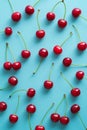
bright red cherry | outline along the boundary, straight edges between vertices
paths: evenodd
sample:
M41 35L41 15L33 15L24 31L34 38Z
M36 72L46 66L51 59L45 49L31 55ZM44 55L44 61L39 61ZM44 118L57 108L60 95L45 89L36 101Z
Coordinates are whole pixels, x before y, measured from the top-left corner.
M35 128L35 130L45 130L45 127L40 125L37 125Z
M12 65L13 69L15 70L19 70L21 67L21 63L19 62L14 62Z
M29 15L32 15L33 14L35 10L33 9L35 8L30 5L27 5L25 8L25 13Z
M10 70L12 67L12 63L8 61L4 63L3 66L5 70Z
M52 116L50 117L53 122L58 122L60 119L60 115L58 113L54 113L50 115Z
M9 121L12 123L16 123L18 120L18 116L14 114L11 114L9 117Z
M63 51L61 46L57 45L55 47L54 45L53 52L57 55L58 55L62 53L62 51Z
M11 16L11 17L14 22L18 22L21 18L21 13L19 12L14 12Z
M34 88L29 88L27 92L27 96L31 98L34 97L36 92Z
M7 36L10 36L12 33L13 32L11 27L6 27L4 31Z
M26 59L30 57L31 56L31 52L28 50L22 50L21 55L22 57Z
M40 39L44 37L45 35L45 31L43 30L40 30L36 31L36 36Z
M76 77L78 80L82 80L84 77L84 72L82 71L77 71L76 73Z
M85 51L87 47L87 43L84 42L80 42L80 44L79 42L77 46L78 50L83 51Z
M26 107L26 111L30 113L34 113L36 110L36 106L32 104L30 104Z
M11 76L8 80L8 83L13 86L17 85L18 81L18 80L15 76Z
M75 114L76 113L80 111L80 106L77 104L75 104L71 106L71 112Z
M63 65L67 67L69 67L71 65L72 61L72 59L68 57L67 57L63 59Z
M70 121L68 117L66 116L62 116L60 119L60 123L64 125L67 125L69 122Z
M76 97L80 95L81 93L80 89L78 88L73 88L71 91L72 96Z
M54 20L55 18L55 13L51 12L48 12L46 16L47 20L50 21Z
M43 48L39 50L39 53L38 53L40 57L45 58L48 56L48 52L47 49Z
M7 109L7 105L6 102L0 102L0 111L2 112L6 110Z
M44 83L44 87L47 89L51 89L53 86L53 82L49 80L46 80Z
M72 11L72 16L76 18L80 16L81 14L81 9L77 8L74 8Z
M63 19L59 19L58 22L58 26L61 28L65 28L67 25L67 21Z

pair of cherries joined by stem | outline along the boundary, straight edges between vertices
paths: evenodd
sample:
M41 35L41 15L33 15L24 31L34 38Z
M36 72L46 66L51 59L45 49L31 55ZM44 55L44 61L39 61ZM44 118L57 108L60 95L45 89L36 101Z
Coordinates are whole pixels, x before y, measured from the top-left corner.
M66 5L64 1L65 0L60 0L62 1L59 1L53 6L52 11L47 13L46 16L47 20L49 21L53 21L54 20L56 16L54 12L54 10L58 4L63 3L64 5L64 11L65 9L63 18L58 20L58 26L61 28L65 28L67 25L67 21L65 20L66 14Z

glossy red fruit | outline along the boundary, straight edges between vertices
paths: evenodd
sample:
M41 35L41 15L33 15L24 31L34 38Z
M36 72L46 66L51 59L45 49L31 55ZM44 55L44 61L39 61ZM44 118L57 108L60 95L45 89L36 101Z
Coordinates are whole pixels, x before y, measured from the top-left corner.
M63 51L61 46L57 45L55 47L54 45L53 52L57 55L58 55L62 53L62 51Z
M37 125L35 128L35 130L45 130L45 127L40 125Z
M7 109L7 105L6 102L0 102L0 111L2 112L6 110Z
M58 122L60 119L60 115L58 113L54 113L50 115L52 116L50 117L53 122Z
M34 113L36 110L36 106L32 104L30 104L26 107L26 111L29 113Z
M30 57L31 56L31 52L28 50L22 50L21 55L22 57L26 59Z
M40 39L44 37L45 35L45 31L43 30L40 30L36 31L36 37Z
M11 27L6 27L4 31L6 35L6 36L10 36L12 33L13 32Z
M67 21L63 19L59 19L58 22L58 26L61 28L65 28L67 25Z
M31 98L34 97L36 92L34 88L29 88L27 92L27 96Z
M71 106L71 112L75 114L76 113L80 111L80 106L77 104L75 104Z
M15 76L11 76L8 80L8 83L13 86L17 85L18 81L18 80Z
M81 42L77 44L77 46L78 50L83 51L85 51L87 47L87 43L83 42Z
M13 69L15 70L19 70L21 67L21 63L19 62L14 62L12 65Z
M69 67L71 65L72 61L72 59L68 57L67 57L63 59L63 65L67 67Z
M12 63L8 61L4 63L3 66L5 70L10 70L12 67Z
M64 125L67 125L69 122L70 121L68 117L66 116L62 116L60 119L60 123Z
M32 15L33 14L35 10L33 9L35 8L30 5L27 5L25 8L25 13L29 15Z
M79 96L81 93L80 89L78 88L73 88L71 91L71 95L75 97Z
M49 80L46 80L44 83L44 87L47 89L51 89L53 86L53 82Z
M11 114L9 117L9 121L12 123L16 123L18 120L18 116L14 114Z
M48 52L47 49L43 48L39 50L39 53L38 53L40 57L45 58L48 56Z
M74 8L72 11L72 16L76 18L80 16L81 12L81 9L77 8Z
M54 20L55 18L55 13L51 12L48 12L46 15L47 20L50 21Z
M19 12L14 12L11 16L11 17L14 22L16 22L20 21L21 17L21 13Z
M77 71L76 73L76 77L78 80L82 80L84 77L84 72L82 71Z

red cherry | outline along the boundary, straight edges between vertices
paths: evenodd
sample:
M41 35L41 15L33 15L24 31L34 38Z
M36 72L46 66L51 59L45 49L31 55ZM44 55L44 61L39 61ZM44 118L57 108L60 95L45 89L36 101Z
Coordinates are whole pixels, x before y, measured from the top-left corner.
M47 20L50 21L54 20L55 18L55 13L51 12L48 12L46 16Z
M46 80L44 83L44 87L47 89L51 89L53 86L53 82L49 80Z
M44 37L45 35L45 31L43 30L40 30L36 31L36 37L40 39Z
M14 12L11 16L11 17L13 21L18 22L21 18L21 13L19 12Z
M7 36L10 36L12 33L12 28L10 27L6 27L4 31Z
M16 70L20 69L21 67L21 63L19 62L14 62L12 65L13 69Z
M40 49L38 54L39 54L40 57L45 58L48 56L48 52L45 48L41 48L43 49Z
M4 69L9 70L12 68L12 63L8 61L3 64Z
M7 104L4 102L0 102L0 111L2 112L6 110L7 108Z
M34 113L36 110L36 109L35 105L31 104L30 104L26 107L26 111L30 113Z
M25 13L29 15L32 15L34 12L35 11L33 7L29 5L28 4L25 8Z
M69 122L70 121L68 117L66 116L62 116L60 119L60 123L64 125L67 125Z
M85 51L87 47L87 43L84 42L80 42L80 44L79 42L77 46L78 50L83 51Z
M18 81L18 80L15 76L11 76L8 80L8 83L13 86L17 85Z
M58 45L54 46L53 51L56 55L57 55L61 54L63 50L62 50L61 46Z
M73 88L71 91L72 96L76 97L80 95L81 92L79 88Z
M53 122L58 122L60 119L60 115L58 113L54 113L50 115L52 116L50 117Z
M69 67L71 65L72 61L72 59L68 57L67 57L63 59L63 65L67 67Z
M31 98L34 97L36 92L35 89L31 88L29 88L27 92L27 96Z
M74 16L75 18L79 17L81 13L81 9L78 8L74 8L72 11L73 18Z
M80 111L80 106L77 104L75 104L71 106L71 112L75 114L76 113Z
M67 25L67 21L63 19L59 19L58 22L58 26L61 28L65 28Z
M16 123L18 120L18 116L14 114L11 114L9 117L9 121L12 123Z
M37 125L35 128L35 130L45 130L45 127L40 125Z
M28 50L22 50L21 55L22 57L26 59L30 57L31 56L31 52Z
M82 80L84 77L84 72L82 71L77 71L76 73L76 77L78 80Z

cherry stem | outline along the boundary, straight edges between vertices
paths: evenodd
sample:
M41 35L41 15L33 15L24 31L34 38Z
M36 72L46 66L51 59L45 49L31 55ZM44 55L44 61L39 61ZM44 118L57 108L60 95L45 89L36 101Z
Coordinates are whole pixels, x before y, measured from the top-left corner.
M36 69L33 73L33 75L35 75L39 69L41 64L43 60L43 57L42 59L41 57L40 62Z
M12 5L10 1L11 0L8 0L9 4L11 8L12 12L14 12L13 6Z
M20 97L19 95L18 97L18 101L17 106L15 111L15 115L17 113L19 105Z
M38 9L37 16L37 25L39 30L40 30L40 26L38 17L40 12L40 9Z
M66 15L66 5L64 1L65 0L62 0L62 2L64 5L64 14L63 19L65 19Z
M87 65L85 64L82 65L78 64L72 64L72 66L77 67L87 67Z
M18 31L17 33L18 33L24 44L26 51L27 49L27 47L26 42L21 32Z
M87 18L83 17L85 16L80 15L80 17L86 21L87 21Z
M0 32L1 33L3 33L5 31L3 30L1 31Z
M46 112L43 117L40 123L40 126L42 124L45 118L49 111L53 108L54 104L53 102Z
M48 79L49 81L52 73L52 72L54 64L55 63L52 63L49 75Z
M78 30L75 25L72 25L72 26L76 31L78 35L79 40L82 41Z
M8 45L6 44L5 56L5 60L8 61L8 57L6 56L8 56L7 51Z
M65 117L68 109L68 102L66 98L66 94L65 96L66 102L66 107L64 116L65 114Z
M58 109L64 100L66 96L64 95L66 94L64 94L61 100L57 106L55 110L55 114L58 110Z
M62 2L63 1L58 1L53 7L51 11L52 13L57 6L58 5L60 5L58 4Z
M87 81L87 76L85 76L84 77Z
M15 93L23 91L23 92L27 92L26 91L25 89L19 89L21 90L16 90L8 96L10 97L8 98L11 98Z
M10 86L4 88L0 88L0 91L6 90L10 88Z
M30 130L32 130L31 124L30 121L30 113L28 114L28 118L29 126Z
M64 40L60 46L62 47L66 42L73 34L74 33L70 32L69 36Z
M61 75L64 80L68 83L72 90L73 87L72 84L68 81L62 72L60 72Z
M11 49L8 44L9 43L6 43L6 47L9 48L9 49L14 61L16 62L16 60Z
M82 124L85 129L86 130L87 130L87 128L82 119L79 113L78 116Z
M33 6L34 7L38 4L40 0L37 0Z

